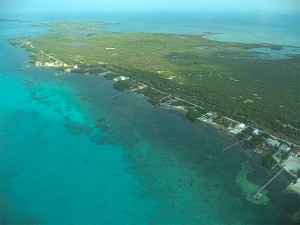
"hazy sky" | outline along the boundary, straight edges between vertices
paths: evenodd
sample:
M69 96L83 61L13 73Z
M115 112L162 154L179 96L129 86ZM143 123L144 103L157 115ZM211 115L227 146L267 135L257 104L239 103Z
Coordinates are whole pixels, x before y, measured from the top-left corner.
M300 12L300 0L0 0L0 13L15 12L13 13L26 12L33 12L37 11L41 12L50 11L86 11L90 10L97 11L126 11L130 10L135 11L152 10L221 10L225 11L234 10L253 11L253 10L276 11L285 11L289 12L296 11Z

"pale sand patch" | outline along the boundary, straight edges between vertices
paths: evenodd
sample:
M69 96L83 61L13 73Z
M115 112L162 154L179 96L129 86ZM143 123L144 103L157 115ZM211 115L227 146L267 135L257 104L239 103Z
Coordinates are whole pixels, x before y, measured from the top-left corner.
M300 177L299 179L298 177L297 182L298 183L294 184L293 183L289 185L288 190L289 190L296 193L300 195Z
M172 72L168 71L157 71L158 74L167 73L168 74Z
M174 109L182 111L187 111L184 106L172 106Z
M270 199L267 196L268 191L265 188L262 192L262 196L260 200L254 200L252 196L260 187L259 185L253 183L248 180L248 174L252 173L253 172L253 168L250 163L251 162L247 161L241 163L241 169L237 176L236 177L235 181L240 187L244 193L245 195L246 200L247 200L252 203L259 205L262 204L262 205L266 205Z
M300 170L300 157L297 157L289 156L287 160L284 161L285 169L288 171L292 171L292 170L296 171Z
M285 165L285 169L288 171L293 173L293 175L296 171L300 170L300 157L297 157L289 156L287 160L286 159L284 163ZM293 183L289 185L288 190L292 191L299 194L300 196L300 180L298 177L296 185L295 183L294 185Z

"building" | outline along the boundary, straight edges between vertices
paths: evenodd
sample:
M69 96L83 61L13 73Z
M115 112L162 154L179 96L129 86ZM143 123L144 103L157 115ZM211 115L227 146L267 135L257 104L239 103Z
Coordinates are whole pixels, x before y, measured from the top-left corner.
M287 145L283 144L279 147L280 152L281 151L287 152L290 151L291 148Z
M300 148L296 148L292 150L291 150L290 154L295 157L300 157Z
M271 147L276 147L276 148L280 146L280 142L276 140L269 138L266 140L266 143Z
M258 135L259 134L259 130L257 128L252 131L252 135Z
M237 128L244 129L245 129L246 125L245 127L245 124L242 123L237 125L239 127Z
M208 117L214 116L213 115L213 113L212 112L208 112L204 115Z
M245 124L241 123L242 124L237 124L230 132L234 134L237 134L244 130L246 128Z

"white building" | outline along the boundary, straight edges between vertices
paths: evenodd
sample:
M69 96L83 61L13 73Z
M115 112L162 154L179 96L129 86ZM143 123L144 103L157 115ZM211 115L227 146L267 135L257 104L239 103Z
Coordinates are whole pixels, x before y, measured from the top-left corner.
M252 135L258 135L259 134L259 130L257 128L252 131Z
M269 137L266 141L269 146L272 147L276 147L276 148L280 146L280 142L276 140L270 138Z
M230 132L234 134L237 134L244 130L246 127L246 125L242 123L241 124L237 124Z
M279 148L280 152L281 151L287 152L290 151L291 148L288 146L284 144L282 144Z

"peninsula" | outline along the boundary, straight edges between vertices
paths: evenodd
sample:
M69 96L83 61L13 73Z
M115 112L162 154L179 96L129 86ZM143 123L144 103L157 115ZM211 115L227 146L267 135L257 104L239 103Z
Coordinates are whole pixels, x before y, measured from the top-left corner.
M192 34L132 33L111 32L100 29L102 25L111 24L100 22L63 22L37 24L33 26L50 28L50 33L42 36L9 40L12 44L21 46L29 52L30 62L38 66L54 67L64 72L86 73L97 76L102 76L114 83L114 88L122 91L126 89L146 96L153 106L163 105L186 110L188 119L204 121L233 134L240 140L245 140L244 145L246 149L254 149L266 157L264 162L268 168L287 158L286 152L296 153L300 141L300 93L299 89L300 79L300 61L299 48L290 46L280 46L265 44L245 44L213 41L205 38L212 33ZM281 145L281 150L276 152ZM296 170L294 175L298 176Z

